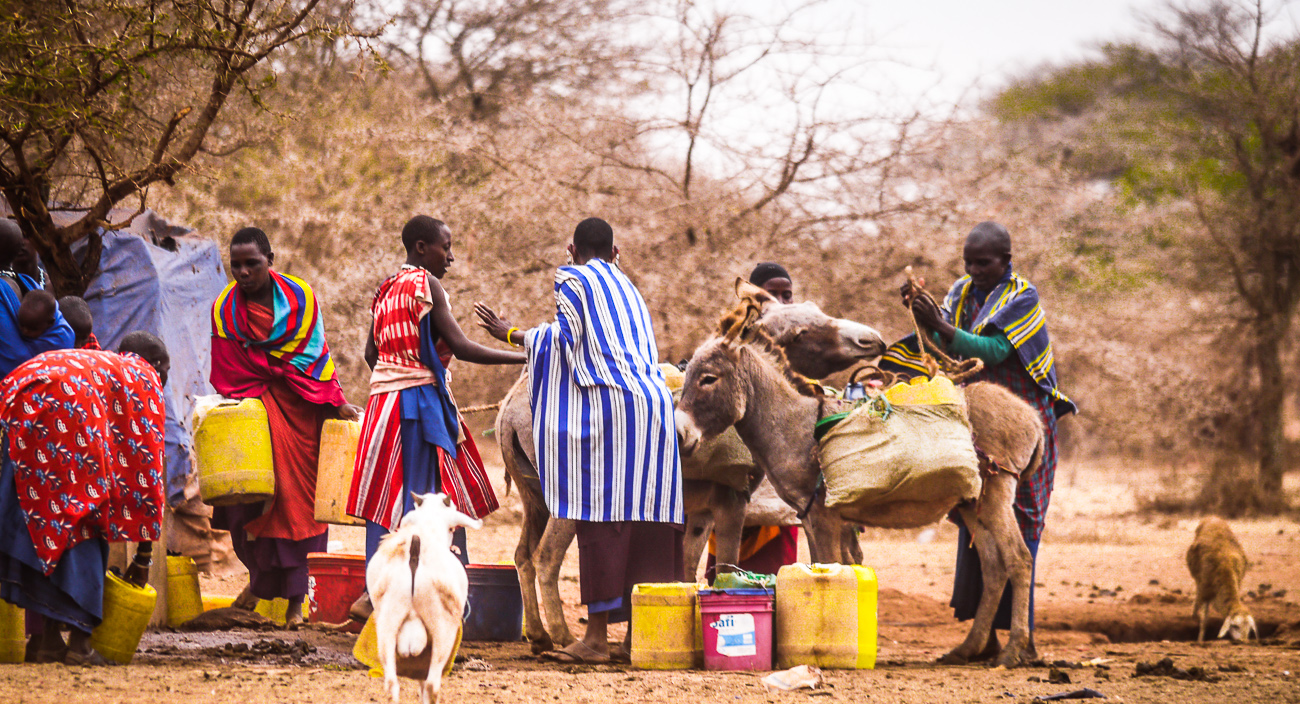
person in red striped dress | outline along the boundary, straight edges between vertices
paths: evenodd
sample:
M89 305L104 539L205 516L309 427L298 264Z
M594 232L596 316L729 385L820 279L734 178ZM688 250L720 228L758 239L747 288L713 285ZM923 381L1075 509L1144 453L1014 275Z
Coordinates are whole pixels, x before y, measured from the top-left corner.
M486 476L475 442L459 413L449 386L450 376L446 368L453 357L477 364L522 364L527 360L522 352L493 349L469 340L456 322L445 291L439 282L454 261L451 230L442 222L422 214L411 219L401 232L408 259L401 270L381 283L371 305L373 320L365 357L372 370L369 401L365 412L347 508L349 514L367 521L366 560L374 556L381 538L399 525L401 518L413 508L412 493L445 492L459 511L479 519L496 509L498 502ZM368 618L372 607L366 593L353 604L350 615L359 621ZM462 562L468 564L465 533L460 528L452 540Z

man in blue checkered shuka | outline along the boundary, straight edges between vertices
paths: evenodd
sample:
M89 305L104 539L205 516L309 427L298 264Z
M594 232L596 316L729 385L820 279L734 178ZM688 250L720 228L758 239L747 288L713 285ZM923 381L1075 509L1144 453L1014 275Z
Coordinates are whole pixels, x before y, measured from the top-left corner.
M955 358L980 358L985 368L970 381L987 381L1002 385L1030 404L1041 416L1046 442L1039 470L1019 484L1014 509L1022 535L1035 561L1054 482L1057 458L1057 419L1077 411L1076 405L1059 390L1052 348L1037 289L1012 269L1011 237L1004 226L988 220L975 226L966 238L963 253L967 275L955 282L939 307L928 297L915 297L911 306L918 323ZM954 512L949 517L960 526L956 571L951 604L959 621L974 618L983 589L979 557L959 516ZM926 373L916 335L910 335L888 348L879 366L883 369L913 376ZM995 630L1010 628L1011 588L1004 590L987 648L977 657L993 658L1000 649ZM1031 581L1029 604L1029 628L1034 628L1034 595ZM911 284L903 284L904 299L910 298Z

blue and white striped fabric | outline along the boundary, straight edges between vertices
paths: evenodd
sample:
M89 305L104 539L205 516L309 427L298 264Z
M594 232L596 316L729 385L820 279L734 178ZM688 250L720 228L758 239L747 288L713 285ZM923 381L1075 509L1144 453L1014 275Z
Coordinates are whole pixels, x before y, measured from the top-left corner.
M647 306L632 282L616 267L598 258L582 266L561 267L556 276L557 321L526 332L536 457L546 505L554 517L590 521L619 521L684 522L681 473L671 396L659 367L656 343Z

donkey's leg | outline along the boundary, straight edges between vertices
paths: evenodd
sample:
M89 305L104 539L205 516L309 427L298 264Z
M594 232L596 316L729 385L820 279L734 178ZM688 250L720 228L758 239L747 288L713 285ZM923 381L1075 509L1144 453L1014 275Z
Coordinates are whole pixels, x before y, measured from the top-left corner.
M695 582L698 576L699 564L709 537L713 530L714 522L712 509L688 514L686 524L684 540L684 553L683 578L688 582Z
M844 522L837 511L825 506L823 496L819 494L808 513L803 520L803 525L808 540L811 560L815 563L832 563L842 560L841 542Z
M521 485L520 490L523 501L524 519L519 541L514 558L519 577L527 637L535 654L553 649L553 643L541 618L537 588L537 576L535 558L540 541L549 521L549 512L540 502L540 496L535 496L528 487Z
M992 533L980 521L974 508L962 506L959 510L979 555L982 575L982 593L970 631L963 642L938 661L943 664L965 664L986 646L992 632L992 626L1006 581L1006 576L998 551L998 544ZM986 501L985 510L991 504Z
M1033 659L1036 655L1029 629L1029 595L1032 584L1033 558L1024 540L1014 513L1013 506L1018 479L1010 475L999 473L988 481L990 485L985 494L987 504L982 523L996 543L1003 578L1009 581L1012 592L1010 632L1007 644L995 661L996 665L1014 667ZM981 551L981 565L986 563ZM997 602L1002 598L999 592Z
M562 601L559 592L559 575L565 554L576 535L576 524L573 520L552 518L543 533L535 557L542 602L553 643L561 647L569 646L575 640L570 631L564 614Z
M859 540L858 526L852 523L844 522L841 534L841 560L843 564L856 565L862 565L864 556Z
M716 501L713 514L715 521L714 531L717 574L733 571L740 560L740 548L748 500L745 495L730 488L719 486L714 495Z

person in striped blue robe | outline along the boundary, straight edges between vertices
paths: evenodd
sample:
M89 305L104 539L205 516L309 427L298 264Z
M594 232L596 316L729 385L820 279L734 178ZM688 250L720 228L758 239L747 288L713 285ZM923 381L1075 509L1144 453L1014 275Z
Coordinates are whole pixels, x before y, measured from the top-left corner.
M682 480L671 396L658 363L658 354L649 311L638 289L618 267L611 226L599 218L589 218L577 225L569 249L573 264L559 268L555 278L556 321L522 332L482 305L475 307L484 328L497 339L526 347L537 463L546 505L554 517L577 520L582 601L588 608L588 624L584 638L550 656L562 662L603 662L610 659L606 626L629 619L632 586L639 583L681 580L683 527Z
M989 381L1004 386L1031 405L1043 422L1045 443L1038 472L1020 482L1013 508L1023 537L1035 561L1052 492L1057 460L1057 419L1078 411L1075 405L1059 388L1052 346L1036 286L1013 271L1011 234L1002 225L987 220L976 225L966 238L963 253L967 275L955 282L939 307L926 298L916 298L911 307L920 325L956 359L980 358L985 367L972 381ZM959 516L954 511L951 517L960 527L953 595L950 603L958 620L973 619L984 587L979 557ZM927 373L914 333L888 347L879 367L910 376ZM990 659L1000 651L995 630L1010 628L1011 588L1004 589L989 642L977 659ZM1028 627L1034 628L1034 593L1031 579ZM903 291L905 302L911 285L904 284Z

